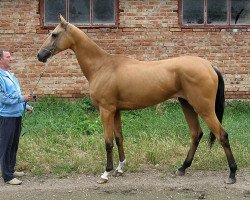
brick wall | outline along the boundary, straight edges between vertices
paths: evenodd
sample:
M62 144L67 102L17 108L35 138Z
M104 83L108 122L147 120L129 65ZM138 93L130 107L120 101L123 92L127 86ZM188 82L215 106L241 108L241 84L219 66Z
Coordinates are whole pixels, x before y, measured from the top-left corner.
M243 29L233 32L232 29L184 29L179 26L178 21L178 0L120 0L119 10L120 8L119 24L119 28L108 28L82 29L91 38L101 47L110 53L117 54L124 54L142 60L153 60L164 59L182 55L196 55L207 59L218 65L224 76L226 84L226 97L232 99L250 99L250 29ZM16 62L13 66L13 70L21 82L22 86L24 92L30 92L34 87L39 75L43 70L44 64L38 62L36 56L39 48L47 36L48 31L40 28L38 0L0 0L0 47L8 49L12 52ZM54 95L62 97L78 97L82 96L88 92L88 83L81 72L76 59L72 51L68 50L55 56L51 61L34 93L39 96L46 95Z

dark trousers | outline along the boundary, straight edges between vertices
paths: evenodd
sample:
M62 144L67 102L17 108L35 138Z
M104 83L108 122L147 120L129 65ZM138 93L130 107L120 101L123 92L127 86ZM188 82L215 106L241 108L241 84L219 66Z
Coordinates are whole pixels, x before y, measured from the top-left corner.
M10 180L14 178L13 175L15 168L14 170L16 163L16 156L18 148L19 140L21 131L21 127L22 117L4 117L0 116L0 156L1 166L2 176L5 182Z

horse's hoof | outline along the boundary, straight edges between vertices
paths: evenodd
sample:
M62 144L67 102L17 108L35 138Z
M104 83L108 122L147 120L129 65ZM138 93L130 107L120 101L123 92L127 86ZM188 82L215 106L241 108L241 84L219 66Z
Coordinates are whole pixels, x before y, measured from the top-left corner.
M101 178L96 182L99 184L104 184L108 182L108 179L105 179Z
M225 184L234 184L236 182L236 178L229 178L223 182L227 183Z
M122 176L123 174L124 173L117 171L119 170L115 170L113 173L114 178L115 177Z
M179 170L177 170L175 174L178 176L184 176L185 174L185 170L184 172Z

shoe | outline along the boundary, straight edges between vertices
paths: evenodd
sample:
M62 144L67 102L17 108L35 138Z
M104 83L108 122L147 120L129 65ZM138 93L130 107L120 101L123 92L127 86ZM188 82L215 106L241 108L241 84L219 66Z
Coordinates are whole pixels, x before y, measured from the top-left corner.
M11 180L6 182L7 184L14 185L18 185L22 184L22 181L21 181L16 178L15 178L11 179Z
M16 171L13 173L14 177L21 177L25 175L25 173L24 172L20 172Z

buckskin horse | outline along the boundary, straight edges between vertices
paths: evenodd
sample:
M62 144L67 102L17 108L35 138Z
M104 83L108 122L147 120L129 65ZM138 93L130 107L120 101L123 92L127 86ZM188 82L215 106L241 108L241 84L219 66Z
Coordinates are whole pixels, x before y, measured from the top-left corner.
M89 90L91 99L96 108L99 110L103 127L107 159L106 170L97 182L100 183L107 183L109 175L113 169L113 146L114 136L118 147L119 157L119 165L113 173L114 177L122 174L126 163L123 145L123 140L121 122L121 110L127 110L140 109L157 104L171 98L178 98L191 133L191 147L183 164L176 172L177 175L184 175L187 168L190 167L196 150L203 134L198 119L198 115L203 119L210 130L210 145L212 146L216 138L220 142L225 152L230 170L229 176L224 182L228 184L232 184L236 182L236 174L237 166L230 147L228 136L221 124L224 111L224 83L223 78L219 70L206 60L195 56L186 56L156 61L141 61L121 55L111 55L102 49L83 32L72 24L68 23L60 14L59 19L59 23L41 47L38 53L38 60L42 62L46 62L48 58L64 50L69 49L73 50L83 73L89 82Z

